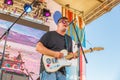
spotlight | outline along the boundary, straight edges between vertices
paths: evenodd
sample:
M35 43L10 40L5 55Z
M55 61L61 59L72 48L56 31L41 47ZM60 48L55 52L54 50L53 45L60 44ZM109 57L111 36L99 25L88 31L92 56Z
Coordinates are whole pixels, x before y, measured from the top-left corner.
M24 7L24 11L27 12L27 13L32 11L32 8L30 4L25 4Z
M42 12L43 16L47 17L51 16L51 14L49 10L44 8L43 9L43 14Z
M13 5L13 0L4 0L4 3L9 5Z

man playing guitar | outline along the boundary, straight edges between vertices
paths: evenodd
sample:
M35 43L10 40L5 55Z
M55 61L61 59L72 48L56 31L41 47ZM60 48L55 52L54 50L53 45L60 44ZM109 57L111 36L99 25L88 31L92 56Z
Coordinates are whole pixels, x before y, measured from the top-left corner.
M41 77L40 77L41 79L39 80L66 80L65 66L69 66L70 65L69 63L67 64L66 62L62 62L61 61L62 59L62 61L66 58L64 56L68 55L63 52L67 53L67 52L70 54L74 56L72 57L76 57L72 51L72 41L71 37L66 34L66 30L68 29L69 22L67 18L65 17L63 17L59 19L57 23L57 30L55 31L50 31L44 34L37 44L36 46L36 50L43 55L41 59ZM60 62L62 63L61 64L63 63L64 65L62 66L56 63L56 62ZM48 69L48 70L45 69L49 68ZM56 70L53 69L56 68ZM64 50L65 48L66 50ZM63 51L61 51L62 49ZM52 72L51 70L52 68ZM68 51L66 52L65 51L66 51ZM57 68L58 67L60 68Z

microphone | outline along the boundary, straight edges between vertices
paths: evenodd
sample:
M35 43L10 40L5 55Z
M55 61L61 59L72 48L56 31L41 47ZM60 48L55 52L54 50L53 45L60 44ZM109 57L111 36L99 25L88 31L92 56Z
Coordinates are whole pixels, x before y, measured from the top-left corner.
M76 21L76 18L74 18L69 24L70 25L75 22L73 21Z

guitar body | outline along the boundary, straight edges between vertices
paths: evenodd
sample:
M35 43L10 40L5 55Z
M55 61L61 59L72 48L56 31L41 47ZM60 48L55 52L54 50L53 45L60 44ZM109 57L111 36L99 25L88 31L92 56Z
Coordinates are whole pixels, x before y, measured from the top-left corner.
M43 55L43 63L45 68L47 72L56 72L57 71L62 67L66 66L70 66L71 64L71 63L67 61L65 57L68 53L67 50L63 50L61 51L64 55L64 57L60 59L57 59L53 57L49 56Z

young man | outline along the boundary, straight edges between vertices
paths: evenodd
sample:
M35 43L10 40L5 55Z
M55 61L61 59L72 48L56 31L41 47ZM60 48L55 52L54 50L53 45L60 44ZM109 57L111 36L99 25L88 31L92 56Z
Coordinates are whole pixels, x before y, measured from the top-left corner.
M59 19L57 25L57 29L56 31L52 31L48 32L42 36L42 37L39 41L36 46L36 50L43 55L45 55L53 57L59 59L63 57L63 53L61 52L60 51L64 49L65 49L70 53L68 54L73 54L72 51L72 41L71 37L66 34L66 30L68 29L69 23L67 18L65 17L63 17ZM66 75L65 71L65 67L60 68L58 71L54 72L47 72L44 67L44 65L41 57L41 69L40 67L41 73L41 77L40 77L41 79L39 80L66 80L66 76L65 73Z

